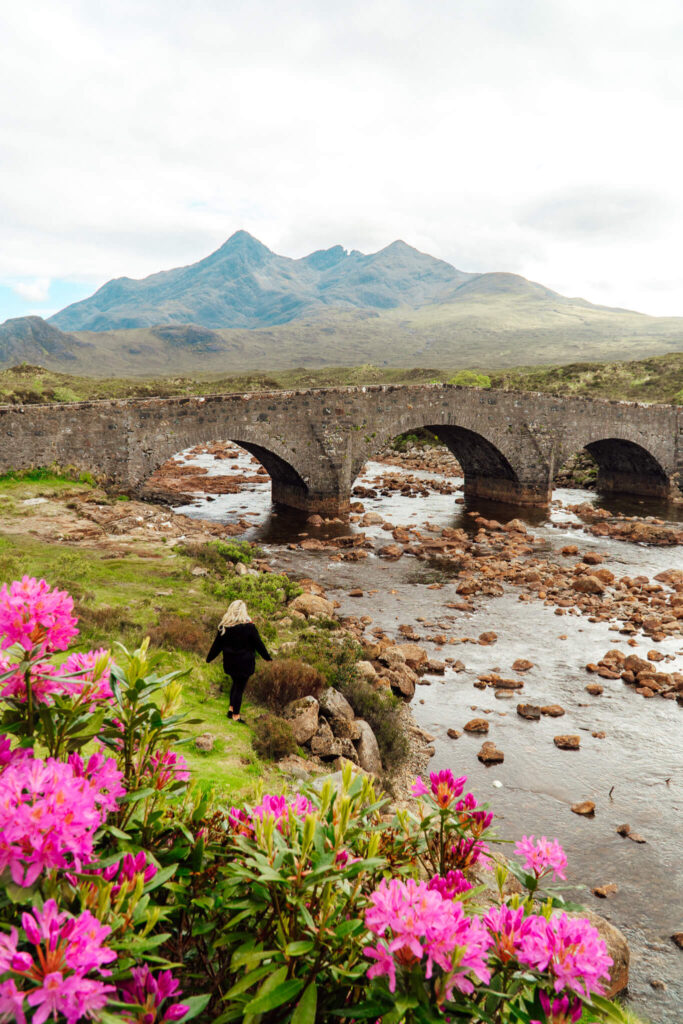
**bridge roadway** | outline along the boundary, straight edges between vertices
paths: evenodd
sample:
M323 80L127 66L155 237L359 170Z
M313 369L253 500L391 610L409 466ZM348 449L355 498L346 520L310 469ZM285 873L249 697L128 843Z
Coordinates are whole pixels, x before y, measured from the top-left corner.
M464 468L466 495L524 505L545 506L550 501L553 477L569 456L586 448L598 462L601 490L683 499L683 407L558 397L537 393L490 390L435 384L401 386L377 386L0 407L0 472L37 466L72 465L100 476L112 487L135 494L151 474L170 457L187 448L207 441L232 440L256 456L271 476L273 501L311 511L340 514L348 509L353 482L363 467L391 437L427 426L449 447Z

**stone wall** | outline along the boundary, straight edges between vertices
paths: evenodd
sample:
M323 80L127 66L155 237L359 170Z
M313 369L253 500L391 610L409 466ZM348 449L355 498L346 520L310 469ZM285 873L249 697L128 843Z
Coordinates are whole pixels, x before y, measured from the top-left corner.
M195 444L231 439L253 453L271 474L274 499L296 507L328 512L347 509L352 484L362 467L390 438L426 425L450 448L464 469L466 493L518 504L547 504L554 474L571 454L587 447L600 466L599 486L635 493L682 496L678 486L683 476L683 408L454 387L447 385L410 386L381 386L180 398L88 402L56 405L0 407L0 472L54 463L74 466L101 475L117 488L135 491L167 458Z

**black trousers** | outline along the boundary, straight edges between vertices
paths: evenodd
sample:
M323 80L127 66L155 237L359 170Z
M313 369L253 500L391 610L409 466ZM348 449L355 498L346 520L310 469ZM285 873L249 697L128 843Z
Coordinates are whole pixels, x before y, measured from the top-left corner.
M232 683L230 694L230 706L235 714L240 712L243 694L247 683L251 674L240 674L236 673L231 675Z

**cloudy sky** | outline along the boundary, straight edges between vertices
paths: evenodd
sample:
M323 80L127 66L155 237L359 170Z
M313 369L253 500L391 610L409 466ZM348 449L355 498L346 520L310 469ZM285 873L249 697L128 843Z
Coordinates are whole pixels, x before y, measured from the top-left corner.
M35 0L0 0L0 84L0 319L35 312L46 316L116 276L135 277L194 262L216 248L237 228L245 228L278 253L296 257L338 243L370 253L398 238L468 271L507 270L525 275L565 294L662 315L683 315L683 4L678 0L314 0Z

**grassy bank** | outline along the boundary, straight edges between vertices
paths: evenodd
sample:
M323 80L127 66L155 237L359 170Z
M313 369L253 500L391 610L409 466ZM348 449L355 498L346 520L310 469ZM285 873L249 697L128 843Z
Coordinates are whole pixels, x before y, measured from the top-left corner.
M384 368L368 365L310 370L301 368L267 373L257 372L235 375L199 375L141 379L81 377L58 373L24 364L0 372L0 403L27 403L68 402L97 399L163 397L234 392L377 384L405 384L461 380L462 371L425 368ZM480 373L468 373L472 383L481 384L490 379L492 388L541 391L561 395L583 395L589 397L648 402L683 403L683 353L672 354L631 362L585 362L559 366L524 367L491 373L483 366Z

